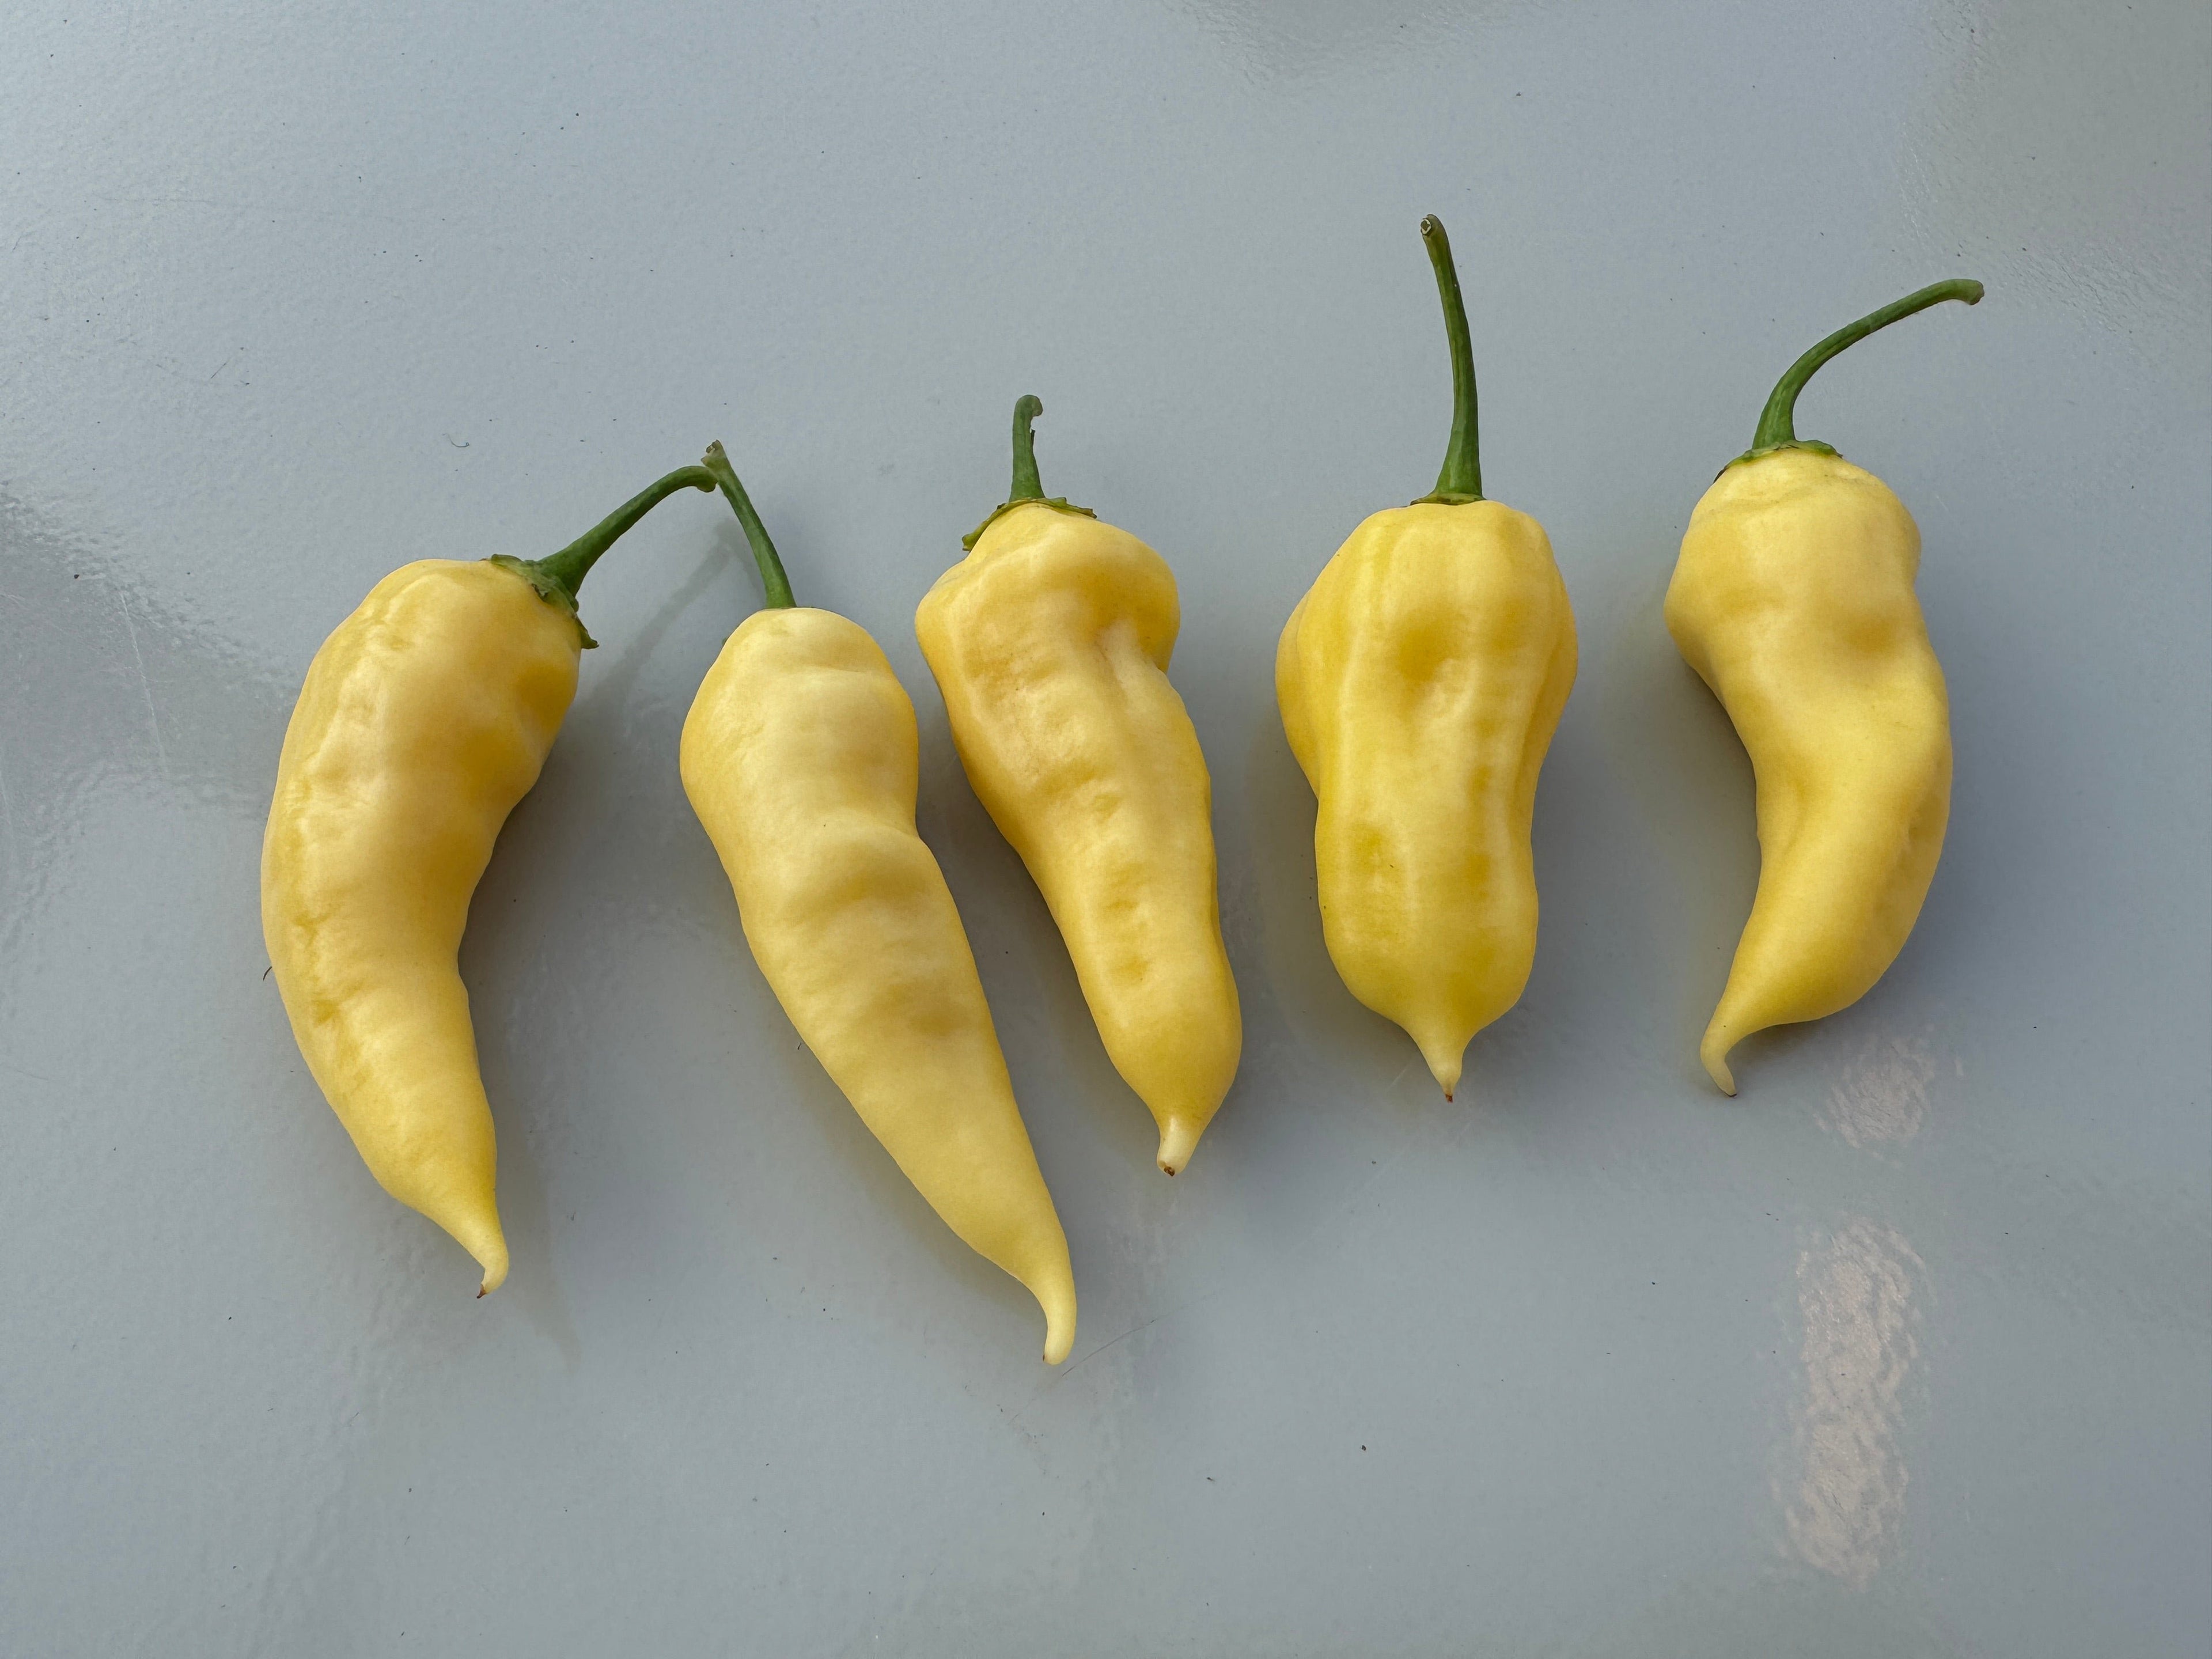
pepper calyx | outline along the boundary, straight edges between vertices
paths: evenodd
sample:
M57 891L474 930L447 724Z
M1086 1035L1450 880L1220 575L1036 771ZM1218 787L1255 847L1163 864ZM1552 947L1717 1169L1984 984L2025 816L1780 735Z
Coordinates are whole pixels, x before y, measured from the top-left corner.
M1471 504L1484 501L1488 498L1478 492L1438 490L1417 499L1408 505L1436 504L1450 505Z
M504 554L489 556L485 562L510 571L529 584L543 600L575 622L583 648L597 648L598 643L581 623L577 598L559 579L545 572L543 561L526 561Z
M658 503L679 489L689 488L711 492L718 487L714 475L705 465L691 465L665 475L570 544L541 560L526 561L500 555L490 556L487 562L508 569L530 584L544 600L574 619L583 648L597 647L578 614L578 593L582 583L600 556Z
M1814 440L1793 439L1750 449L1729 461L1716 475L1716 480L1733 466L1787 450L1800 450L1842 459L1838 451L1824 441Z
M986 531L1000 518L1018 507L1033 506L1047 507L1060 513L1097 520L1097 515L1095 510L1072 503L1065 498L1026 497L1009 501L994 508L990 515L961 539L963 550L972 551Z
M1073 504L1064 497L1048 498L1043 495L1035 453L1033 422L1044 411L1041 400L1033 394L1023 394L1015 404L1012 431L1012 478L1008 498L961 542L964 550L972 550L992 523L1017 507L1035 504L1070 514L1097 519L1095 511Z

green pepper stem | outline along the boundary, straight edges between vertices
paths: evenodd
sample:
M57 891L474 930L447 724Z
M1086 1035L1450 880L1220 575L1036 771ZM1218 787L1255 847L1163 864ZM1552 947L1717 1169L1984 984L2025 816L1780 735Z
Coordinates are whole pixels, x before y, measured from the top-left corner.
M1045 499L1035 453L1033 421L1044 411L1041 399L1033 394L1023 394L1014 406L1012 429L1012 472L1008 502Z
M963 538L963 547L972 550L989 526L1012 508L1027 502L1036 502L1059 512L1091 518L1097 516L1091 509L1073 505L1064 498L1047 498L1043 492L1035 453L1034 420L1044 411L1041 400L1033 394L1023 394L1014 406L1012 429L1012 473L1009 497L980 525Z
M602 555L658 503L680 489L693 488L710 491L716 486L714 476L703 466L691 465L670 472L628 501L584 535L546 558L528 562L507 555L491 555L489 563L511 570L530 584L545 601L575 618L584 647L595 648L597 642L583 627L578 611L578 593L583 580Z
M1433 265L1443 305L1452 368L1454 413L1447 451L1434 492L1421 500L1455 504L1483 500L1479 453L1477 387L1469 330L1463 299L1448 237L1441 221L1431 215L1421 221L1419 230Z
M702 466L713 478L735 512L749 543L762 578L766 609L794 608L795 603L787 575L775 546L729 459L720 440L711 444L702 459Z
M1969 305L1978 303L1984 293L1983 283L1969 279L1950 279L1923 288L1834 331L1802 355L1782 376L1767 400L1756 428L1752 448L1753 453L1780 447L1808 445L1796 438L1794 428L1794 406L1798 395L1814 374L1833 357L1863 338L1898 320L1942 302L1956 300Z
M672 471L629 500L584 535L550 556L527 564L540 583L557 588L573 610L583 580L607 550L665 497L684 488L713 490L715 480L702 466L691 465Z

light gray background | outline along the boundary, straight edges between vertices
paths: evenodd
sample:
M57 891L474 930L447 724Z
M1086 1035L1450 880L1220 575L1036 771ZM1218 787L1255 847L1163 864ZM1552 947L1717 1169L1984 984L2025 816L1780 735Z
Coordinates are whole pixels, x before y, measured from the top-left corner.
M2208 9L2189 0L1811 5L1156 0L1055 9L231 4L11 8L0 64L0 1644L9 1655L2163 1655L2203 1651L2208 1590ZM1035 1140L1071 1235L1083 1307L1073 1360L1046 1371L1033 1304L936 1223L798 1044L757 973L674 764L688 699L757 590L731 522L704 497L665 506L593 576L585 611L599 639L565 733L478 892L464 957L499 1124L513 1279L481 1304L459 1250L375 1189L303 1069L264 971L255 870L282 724L313 648L383 572L411 557L544 553L718 435L746 475L806 600L847 611L880 639L921 710L923 824L964 910ZM1474 309L1490 489L1548 526L1579 615L1583 666L1538 800L1542 943L1522 1006L1476 1041L1457 1106L1332 975L1313 908L1310 803L1273 709L1271 653L1288 608L1358 520L1430 486L1449 417L1443 342L1416 220L1449 224ZM1739 1101L1714 1094L1693 1057L1755 878L1748 766L1660 627L1657 605L1687 514L1792 355L1850 316L1947 274L1990 288L1862 347L1815 382L1802 423L1891 482L1923 528L1923 599L1951 683L1960 768L1949 847L1911 945L1857 1009L1744 1050ZM1007 409L1035 390L1047 483L1150 539L1180 574L1185 624L1174 669L1212 763L1226 930L1245 998L1244 1070L1186 1178L1155 1173L1149 1120L1106 1063L1047 915L962 780L909 626L913 604L1005 488Z

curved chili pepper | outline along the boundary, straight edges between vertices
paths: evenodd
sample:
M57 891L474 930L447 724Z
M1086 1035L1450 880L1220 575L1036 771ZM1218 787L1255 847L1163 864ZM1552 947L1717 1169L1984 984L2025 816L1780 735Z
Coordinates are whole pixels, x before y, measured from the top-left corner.
M1045 1363L1065 1359L1075 1333L1076 1298L1066 1239L1023 1123L966 934L937 861L916 833L917 735L914 708L879 647L857 623L830 611L796 606L772 542L718 442L705 459L745 529L763 577L767 605L737 627L703 680L684 726L680 769L687 794L721 857L755 959L803 1040L918 1190L963 1242L1024 1283L1046 1313Z
M1170 1176L1183 1169L1234 1078L1241 1054L1241 1013L1219 926L1209 775L1193 724L1166 672L1180 625L1178 591L1167 562L1140 540L1061 499L1042 496L1030 426L1042 404L1026 395L1015 405L1011 497L963 541L970 554L940 576L916 611L917 638L946 704L956 745L974 791L1030 871L1060 930L1109 1059L1151 1111L1160 1130L1158 1166Z
M1437 490L1409 506L1375 514L1355 529L1291 613L1279 642L1275 682L1285 734L1318 799L1315 853L1325 942L1345 983L1362 1002L1408 1030L1449 1099L1473 1035L1516 1003L1531 971L1539 918L1530 838L1536 778L1576 676L1577 645L1571 607L1545 532L1535 520L1482 496L1473 356L1463 302L1444 229L1432 216L1420 224L1442 295L1453 368L1455 412Z
M506 817L533 785L575 692L580 650L593 644L577 616L576 590L599 556L658 502L680 488L714 489L713 475L694 465L669 473L567 548L544 560L416 561L385 577L315 653L285 735L264 840L261 884L263 923L276 986L307 1066L373 1174L392 1195L436 1221L482 1264L481 1295L499 1286L509 1267L495 1195L495 1133L457 957L472 896Z
M1912 516L1881 480L1843 459L1830 445L1795 437L1794 401L1813 374L1839 352L1877 330L1946 300L1977 304L1984 292L1978 282L1955 279L1926 287L1834 332L1802 356L1773 389L1747 452L1726 466L1692 513L1664 603L1665 622L1680 651L1723 704L1753 764L1761 868L1755 899L1721 999L1700 1045L1700 1057L1718 1087L1736 1092L1728 1053L1754 1031L1834 1013L1863 996L1896 958L1917 920L1934 875L1947 826L1953 765L1947 689L1914 588L1921 543Z

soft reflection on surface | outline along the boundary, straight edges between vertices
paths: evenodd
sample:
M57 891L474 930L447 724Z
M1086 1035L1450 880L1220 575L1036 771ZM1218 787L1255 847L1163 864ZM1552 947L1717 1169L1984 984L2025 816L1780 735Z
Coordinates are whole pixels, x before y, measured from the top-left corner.
M1869 1042L1856 1058L1844 1065L1819 1115L1821 1124L1856 1149L1910 1140L1918 1131L1924 1117L1937 1061L1927 1040L1882 1032Z
M1800 1255L1796 1273L1803 1328L1801 1392L1793 1409L1794 1479L1785 1476L1779 1492L1790 1553L1856 1589L1869 1584L1896 1542L1909 1477L1899 1442L1904 1397L1918 1352L1915 1286L1925 1267L1909 1243L1895 1231L1863 1218L1852 1218Z

